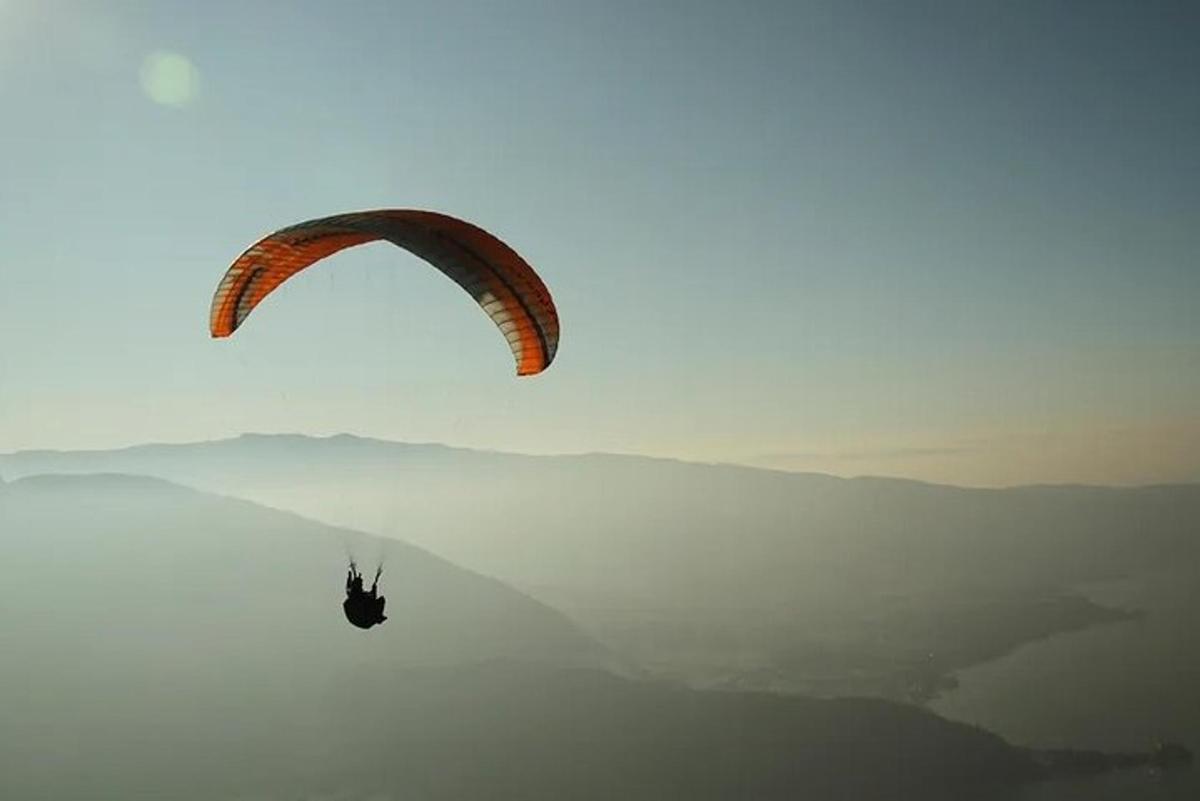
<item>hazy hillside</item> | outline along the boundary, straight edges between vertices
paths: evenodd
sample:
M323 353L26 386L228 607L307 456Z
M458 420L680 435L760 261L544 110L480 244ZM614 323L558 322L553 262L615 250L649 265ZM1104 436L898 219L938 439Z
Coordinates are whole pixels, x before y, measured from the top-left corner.
M1073 583L1197 559L1200 488L1194 485L1122 489L1059 487L975 490L882 479L854 479L604 455L534 457L365 440L353 437L245 436L232 440L191 445L159 445L96 453L21 453L0 458L4 474L107 470L150 474L304 513L314 518L407 539L463 565L506 581L567 612L599 637L659 671L706 683L799 687L811 691L928 695L945 670L993 656L1031 638L1121 616L1070 594Z
M756 693L705 692L664 685L634 682L593 671L545 672L494 666L453 671L407 671L398 682L377 677L354 683L354 697L340 713L343 720L366 724L343 745L362 794L407 782L422 788L417 797L454 798L737 799L913 799L1010 798L1014 787L1042 776L1030 754L978 729L955 725L911 707L861 698L829 701ZM440 769L448 752L476 755L457 763L453 773ZM412 720L426 721L421 730L414 730Z
M293 516L149 479L101 475L31 478L0 485L0 687L0 797L35 801L72 798L272 799L313 798L744 798L788 798L811 792L825 798L953 797L1009 787L1039 774L1029 755L984 732L880 701L822 702L634 683L575 666L595 661L595 648L554 612L504 587L409 546L394 545L387 589L393 619L367 634L347 626L339 610L342 561L340 532Z
M286 659L298 670L328 670L384 658L418 664L506 657L548 660L560 664L592 664L600 651L560 614L494 580L464 570L400 541L387 545L391 559L382 584L393 616L385 626L367 634L348 627L340 609L347 543L372 554L371 539L243 501L207 495L156 479L108 475L32 477L0 486L0 604L5 613L4 638L23 638L5 648L0 670L43 670L48 654L58 654L64 670L87 661L91 670L136 654L185 671L217 670L231 661Z

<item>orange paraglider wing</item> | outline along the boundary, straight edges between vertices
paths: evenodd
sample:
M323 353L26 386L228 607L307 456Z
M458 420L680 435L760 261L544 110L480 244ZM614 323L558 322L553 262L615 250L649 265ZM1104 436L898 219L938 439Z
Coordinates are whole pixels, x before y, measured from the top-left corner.
M213 297L210 316L210 332L214 338L229 337L264 298L292 276L320 260L346 248L378 240L388 241L417 255L444 273L470 294L503 333L517 362L517 375L533 375L545 370L554 359L559 339L559 319L549 291L528 263L505 243L477 226L437 212L414 210L379 210L344 214L312 220L278 230L253 244L228 268Z

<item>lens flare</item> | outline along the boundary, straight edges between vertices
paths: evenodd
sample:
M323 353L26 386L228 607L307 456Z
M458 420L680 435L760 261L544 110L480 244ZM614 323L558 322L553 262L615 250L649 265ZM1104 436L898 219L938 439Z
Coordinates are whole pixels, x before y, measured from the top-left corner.
M150 99L159 104L180 108L187 106L194 100L199 88L199 74L196 68L187 58L180 54L166 51L155 51L144 59L140 72L140 80L143 90Z

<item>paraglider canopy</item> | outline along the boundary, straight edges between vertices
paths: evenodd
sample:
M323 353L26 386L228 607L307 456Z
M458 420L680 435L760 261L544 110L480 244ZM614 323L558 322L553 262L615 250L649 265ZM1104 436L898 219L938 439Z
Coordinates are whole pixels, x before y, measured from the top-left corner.
M501 331L510 346L520 376L534 375L546 369L554 359L559 339L559 322L555 305L543 281L520 255L492 234L468 222L431 211L402 209L355 212L311 220L275 231L252 245L228 268L213 297L210 314L210 334L217 339L232 335L262 300L292 276L340 250L382 239L408 250L437 268L470 294Z

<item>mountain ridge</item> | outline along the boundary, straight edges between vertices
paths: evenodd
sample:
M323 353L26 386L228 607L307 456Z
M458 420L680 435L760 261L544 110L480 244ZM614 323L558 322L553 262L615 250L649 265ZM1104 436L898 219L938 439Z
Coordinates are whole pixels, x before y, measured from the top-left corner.
M241 434L220 438L179 441L154 441L116 446L78 449L64 448L25 448L0 452L0 460L15 460L70 456L81 457L100 455L134 455L159 450L222 446L238 443L333 444L346 443L375 448L466 454L517 459L605 459L643 461L702 468L744 470L752 473L815 478L836 481L860 481L925 486L985 493L1024 489L1060 489L1067 490L1098 489L1120 491L1156 488L1200 487L1200 482L1158 482L1143 484L1097 484L1062 482L982 486L950 484L905 477L868 474L844 476L812 471L801 471L724 461L701 461L669 456L599 451L548 453L528 453L448 444L443 442L395 440L342 432L323 436L288 432L246 432Z

